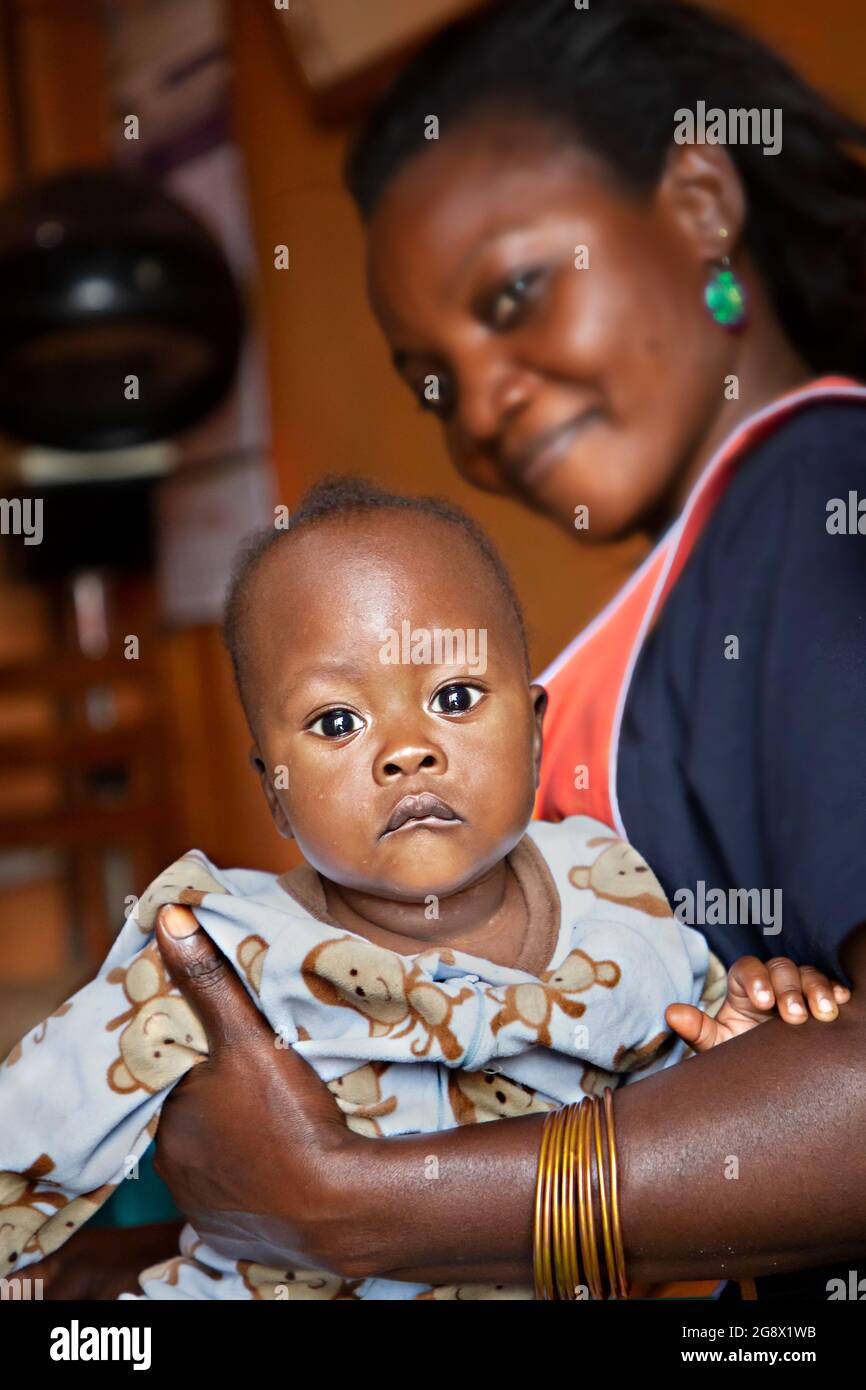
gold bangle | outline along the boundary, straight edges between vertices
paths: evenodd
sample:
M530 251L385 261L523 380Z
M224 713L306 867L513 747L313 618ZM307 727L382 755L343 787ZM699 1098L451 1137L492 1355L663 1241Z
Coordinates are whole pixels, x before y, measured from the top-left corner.
M588 1281L585 1252L586 1246L585 1219L585 1183L583 1167L581 1159L581 1136L583 1128L584 1114L583 1103L581 1102L578 1113L575 1142L575 1166L577 1185L577 1221L579 1245L581 1252L584 1278Z
M593 1154L592 1143L594 1127L593 1118L597 1103L595 1097L590 1097L587 1106L582 1154L585 1174L586 1208L586 1227L588 1234L588 1244L584 1254L584 1260L590 1292L594 1298L600 1300L604 1297L598 1253L598 1249L593 1199L592 1172L592 1162Z
M590 1101L586 1097L580 1104L576 1152L576 1161L578 1185L578 1219L580 1243L585 1281L589 1289L591 1297L595 1297L595 1291L590 1249L590 1234L589 1230L587 1180L585 1161L587 1107Z
M617 1159L613 1101L613 1092L607 1086L604 1091L604 1099L607 1141L609 1158L610 1190L612 1230L619 1286L619 1297L628 1298L629 1292L620 1218Z
M553 1267L555 1295L560 1300L567 1297L567 1281L564 1265L563 1223L564 1205L565 1151L563 1141L569 1113L567 1105L558 1109L552 1161L551 1201L552 1209L551 1238L551 1250Z
M539 1154L536 1187L534 1219L533 1258L535 1290L536 1300L545 1300L549 1297L548 1288L546 1262L547 1245L546 1234L548 1203L548 1180L549 1170L548 1157L551 1135L556 1112L552 1111L545 1117Z
M580 1266L578 1255L578 1237L576 1221L575 1194L576 1167L575 1158L575 1146L580 1110L579 1104L573 1103L570 1108L570 1114L565 1136L568 1178L565 1229L565 1235L569 1274L569 1297L573 1300L578 1299L578 1289L581 1283Z
M558 1207L558 1218L554 1218L554 1260L556 1271L559 1300L573 1301L577 1296L579 1277L575 1223L574 1181L575 1173L573 1136L580 1107L575 1103L570 1103L563 1108L563 1119L558 1133L560 1137L558 1179L555 1197Z
M620 1215L616 1143L612 1091L605 1087L603 1099L604 1125L601 1101L593 1095L551 1110L545 1117L540 1144L534 1208L533 1245L533 1268L536 1299L544 1301L575 1300L581 1287L581 1272L592 1299L629 1298ZM603 1275L594 1207L593 1180L593 1156L595 1160L605 1270Z
M597 1103L594 1109L594 1131L599 1200L602 1224L602 1230L609 1291L609 1296L616 1298L618 1287L605 1179L605 1167L602 1148L602 1129L601 1108Z

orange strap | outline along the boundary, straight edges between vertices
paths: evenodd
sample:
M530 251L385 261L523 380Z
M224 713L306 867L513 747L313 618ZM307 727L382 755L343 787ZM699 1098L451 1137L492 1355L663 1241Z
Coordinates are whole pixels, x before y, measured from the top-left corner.
M547 690L549 701L544 727L544 749L534 817L555 822L574 814L591 815L627 838L616 796L616 770L620 725L631 676L646 635L660 613L706 523L737 469L755 446L794 413L816 402L842 398L866 402L866 389L843 377L828 377L785 395L743 423L707 464L677 520L611 603L538 679Z

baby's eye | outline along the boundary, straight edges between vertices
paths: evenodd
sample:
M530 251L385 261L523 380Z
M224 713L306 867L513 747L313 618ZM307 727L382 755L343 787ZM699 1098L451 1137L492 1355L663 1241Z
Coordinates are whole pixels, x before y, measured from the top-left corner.
M434 696L431 702L434 711L447 714L461 714L474 707L482 697L483 691L476 687L461 683L454 683L440 689Z
M536 287L542 272L537 270L525 273L511 280L494 294L489 300L483 316L492 328L498 331L504 331L516 325L527 305L532 291Z
M309 726L309 731L329 739L340 739L362 727L363 723L359 716L346 709L338 708L328 711Z

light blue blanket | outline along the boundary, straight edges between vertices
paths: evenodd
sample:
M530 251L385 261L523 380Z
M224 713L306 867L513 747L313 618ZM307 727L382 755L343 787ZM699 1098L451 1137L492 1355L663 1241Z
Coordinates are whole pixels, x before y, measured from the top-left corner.
M679 1061L687 1049L667 1031L663 1011L676 1000L716 1009L724 996L724 971L700 934L676 920L655 877L633 849L596 821L576 816L556 825L534 821L510 859L524 888L534 874L560 902L547 966L535 975L441 947L406 956L372 944L306 908L287 887L292 879L250 870L220 870L195 849L158 876L127 919L97 977L16 1045L0 1070L0 1276L25 1267L57 1248L91 1216L120 1182L135 1180L137 1161L152 1140L166 1092L208 1053L204 1028L165 972L152 930L161 904L185 901L235 969L275 1031L275 1046L293 1046L329 1085L353 1130L372 1137L424 1132L547 1109ZM347 1282L322 1271L270 1269L247 1261L230 1261L205 1246L187 1225L178 1256L141 1274L143 1296L154 1299L532 1297L530 1289L444 1288L376 1279Z

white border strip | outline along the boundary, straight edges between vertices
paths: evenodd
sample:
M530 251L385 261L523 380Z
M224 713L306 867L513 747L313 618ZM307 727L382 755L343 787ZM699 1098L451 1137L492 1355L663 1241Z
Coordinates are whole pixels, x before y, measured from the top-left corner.
M666 542L677 523L674 521L637 568L617 591L604 607L572 640L568 645L535 680L541 684L553 679L574 654L614 612L626 599L655 558L658 551Z

